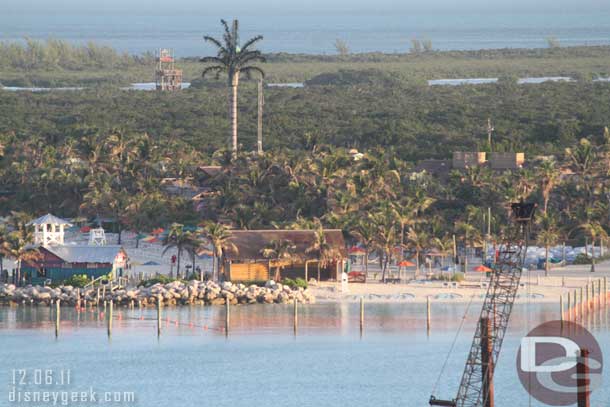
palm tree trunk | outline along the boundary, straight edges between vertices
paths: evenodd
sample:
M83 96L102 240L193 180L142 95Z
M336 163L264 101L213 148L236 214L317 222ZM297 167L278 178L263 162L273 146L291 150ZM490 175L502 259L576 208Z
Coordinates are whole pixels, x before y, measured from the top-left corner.
M385 279L387 262L385 253L382 253L380 257L380 265L382 269L382 279L381 277L382 283L385 283Z
M419 277L420 269L420 259L419 250L416 250L416 264L415 277L416 279Z
M546 246L545 249L545 277L548 277L549 269L550 271L549 256L549 246Z
M237 103L238 101L238 74L235 74L233 78L231 78L231 88L229 106L229 115L231 123L231 132L230 136L231 148L234 155L237 152L238 140L237 141L238 125L237 115L238 109Z
M364 260L365 264L365 280L368 276L368 257L369 253L367 248L365 251L365 256Z
M178 250L177 263L177 267L176 276L179 280L180 276L180 266L182 250L181 248L179 249Z
M217 281L216 274L217 274L216 270L217 268L217 258L216 251L215 249L213 254L212 273L212 279L215 281Z

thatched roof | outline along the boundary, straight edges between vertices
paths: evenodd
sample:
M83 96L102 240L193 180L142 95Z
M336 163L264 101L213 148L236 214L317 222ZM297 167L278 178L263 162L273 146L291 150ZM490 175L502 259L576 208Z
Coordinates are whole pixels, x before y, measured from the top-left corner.
M228 260L239 260L244 261L265 259L261 252L274 241L288 240L295 245L294 256L304 260L313 260L319 258L319 253L308 250L312 247L315 241L315 231L311 230L237 230L231 232L230 242L236 246L237 251L228 246L225 255ZM340 254L342 258L347 258L347 251L341 230L336 230L324 230L325 239L327 244L331 247L333 251Z

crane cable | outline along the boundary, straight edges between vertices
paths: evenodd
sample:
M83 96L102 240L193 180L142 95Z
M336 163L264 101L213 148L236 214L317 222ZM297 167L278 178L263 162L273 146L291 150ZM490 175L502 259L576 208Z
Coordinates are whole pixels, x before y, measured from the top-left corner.
M459 336L463 327L465 320L466 319L470 308L475 296L473 293L463 315L457 331L444 361L437 379L433 387L431 394L435 394L443 374L446 368L449 359L457 342Z

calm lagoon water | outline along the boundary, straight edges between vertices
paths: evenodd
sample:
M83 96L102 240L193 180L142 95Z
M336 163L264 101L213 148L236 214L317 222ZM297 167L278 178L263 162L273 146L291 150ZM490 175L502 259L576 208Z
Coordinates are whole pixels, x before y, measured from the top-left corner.
M155 310L116 310L112 340L108 340L103 319L97 312L76 313L73 309L63 308L60 339L54 339L51 309L44 307L0 308L0 369L7 391L0 396L0 406L19 405L7 402L12 369L71 369L72 382L68 390L87 389L91 386L97 391L134 391L137 406L235 406L266 405L315 407L330 406L425 406L438 376L466 306L433 304L433 329L428 337L425 328L425 305L409 303L366 304L367 321L364 336L360 338L358 326L358 303L303 305L300 309L300 327L297 337L292 334L292 306L253 306L233 307L230 337L217 328L223 325L224 307L199 307L168 309L161 339L156 338ZM527 406L529 398L518 382L515 367L516 352L521 337L538 322L557 318L555 307L548 305L517 305L496 371L496 406L501 407ZM453 397L458 386L479 308L475 303L470 310L436 394L442 397ZM606 354L610 354L610 337L607 313L588 322ZM603 388L594 393L592 406L608 406L610 401L610 380L606 373Z

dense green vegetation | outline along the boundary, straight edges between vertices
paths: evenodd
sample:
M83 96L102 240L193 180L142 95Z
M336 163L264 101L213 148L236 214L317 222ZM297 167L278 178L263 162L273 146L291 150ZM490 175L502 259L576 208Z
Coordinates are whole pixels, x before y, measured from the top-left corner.
M22 211L12 218L24 219L48 211L64 217L104 215L117 219L119 229L147 232L156 227L174 224L167 246L182 247L187 260L203 241L213 242L215 259L221 259L228 233L222 222L238 228L307 228L336 227L370 251L380 252L385 266L396 255L395 246L407 248L418 264L422 254L432 246L447 254L451 235L455 233L462 247L479 246L483 240L486 208L492 208L492 235L486 241L499 243L509 234L508 203L521 199L536 200L544 213L537 226L536 240L547 248L566 238L597 243L607 237L610 135L605 128L610 121L610 83L589 81L590 77L607 72L610 47L521 51L521 50L440 53L422 52L411 55L360 55L322 56L272 55L265 67L269 81L309 80L305 89L267 88L265 92L264 155L251 153L256 150L256 86L252 80L241 83L239 98L239 154L228 154L227 88L215 79L199 80L193 89L172 93L125 91L110 85L80 91L37 93L0 91L0 215ZM19 77L35 82L46 78L92 80L87 65L120 83L150 69L145 60L117 55L110 66L99 65L99 56L73 50L75 64L41 65L37 58L49 58L44 51L27 63L32 66L19 69L15 62L1 67L0 80ZM486 128L488 117L494 121L493 151L525 151L529 166L523 170L501 173L480 166L442 179L413 171L417 159L449 157L453 151L488 150ZM163 177L196 182L198 165L219 164L223 170L209 182L206 198L195 205L189 199L168 194L161 184ZM2 255L25 259L29 233L22 222L1 232ZM422 79L446 76L502 76L499 84L452 87L427 87ZM578 75L577 82L516 85L515 75ZM187 59L182 63L193 76L204 68ZM196 236L181 225L204 225L202 236ZM365 154L357 161L349 152L354 147ZM271 258L280 257L280 248L269 248ZM322 253L326 245L321 234L316 245ZM0 52L13 52L6 45Z
M265 95L264 136L264 149L292 148L309 150L313 144L328 144L365 150L379 146L392 148L401 159L448 158L453 151L486 148L486 121L491 116L495 126L494 145L497 150L523 150L529 155L559 153L582 137L598 137L610 120L610 83L552 83L518 86L511 83L504 84L451 87L386 86L375 81L358 85L334 86L312 86L301 89L268 88ZM79 92L28 93L0 92L0 134L14 134L14 140L53 146L76 141L88 134L108 134L119 128L125 133L146 133L157 142L178 143L193 152L209 156L218 149L226 147L229 124L227 117L227 91L225 87L209 86L176 93L164 93L102 89ZM244 151L256 150L256 90L254 84L246 82L241 86L240 99L239 141Z
M336 55L313 55L281 53L264 55L268 62L265 67L268 82L303 82L323 73L332 73L343 69L362 70L377 69L409 83L420 83L432 79L486 77L565 76L581 78L610 77L610 46L576 47L537 49L511 49L468 51L439 51L396 53L392 54L374 53ZM90 44L84 47L75 47L61 41L51 40L45 43L28 40L25 44L5 43L0 45L0 84L19 86L89 86L94 84L125 85L134 82L153 82L155 63L153 55L132 56L118 53L106 47ZM183 69L186 82L201 78L200 55L179 60L176 65Z

